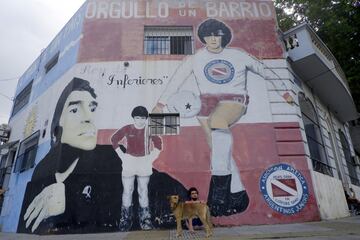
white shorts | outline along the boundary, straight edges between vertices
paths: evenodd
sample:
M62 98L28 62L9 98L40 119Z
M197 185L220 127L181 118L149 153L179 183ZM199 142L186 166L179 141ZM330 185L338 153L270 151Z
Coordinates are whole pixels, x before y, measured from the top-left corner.
M159 150L155 148L149 155L147 155L140 157L133 156L129 154L124 154L121 156L122 162L122 166L123 170L122 172L122 176L126 177L135 176L150 176L152 173L152 164L158 157L160 153L160 151Z

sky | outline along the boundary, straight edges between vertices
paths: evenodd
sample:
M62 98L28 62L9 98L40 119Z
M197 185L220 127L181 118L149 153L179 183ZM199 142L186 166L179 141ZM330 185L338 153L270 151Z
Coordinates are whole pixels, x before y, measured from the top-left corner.
M8 122L13 102L12 102L17 84L18 79L40 54L41 50L45 48L86 0L9 0L11 1L1 0L0 3L0 99L0 124Z

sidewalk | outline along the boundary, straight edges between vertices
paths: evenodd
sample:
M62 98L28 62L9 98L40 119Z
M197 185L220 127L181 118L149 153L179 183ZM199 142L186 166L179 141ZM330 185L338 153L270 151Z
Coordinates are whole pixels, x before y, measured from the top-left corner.
M328 221L304 223L273 225L250 226L246 226L226 228L215 228L213 236L209 238L210 240L243 239L281 239L285 240L292 239L300 240L319 239L343 240L352 239L360 239L360 216L354 216L356 217L351 217ZM123 233L119 232L115 233L91 234L43 236L23 234L5 233L0 233L0 239L3 240L85 240L95 240L99 239L106 240L153 240L162 239L166 240L195 239L205 239L205 235L203 231L198 231L194 234L190 234L189 232L184 230L182 237L176 238L175 235L175 230L167 230L157 231L145 231L127 232Z

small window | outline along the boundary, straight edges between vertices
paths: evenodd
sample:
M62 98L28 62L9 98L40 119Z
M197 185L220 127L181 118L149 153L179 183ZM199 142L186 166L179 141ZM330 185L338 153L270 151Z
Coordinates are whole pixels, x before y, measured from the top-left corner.
M31 168L34 166L37 150L39 137L40 135L40 131L37 131L29 137L20 143L19 152L17 156L14 172L21 172Z
M45 66L45 73L47 73L57 64L59 56L59 52L57 52L47 63Z
M180 126L179 114L150 114L149 117L149 123L150 135L175 135L179 134Z
M145 27L144 32L144 54L149 55L189 55L193 54L193 32L192 27L162 27L159 26L155 27Z
M33 81L31 81L16 97L14 101L14 105L12 113L12 117L13 116L23 108L29 101L31 93Z

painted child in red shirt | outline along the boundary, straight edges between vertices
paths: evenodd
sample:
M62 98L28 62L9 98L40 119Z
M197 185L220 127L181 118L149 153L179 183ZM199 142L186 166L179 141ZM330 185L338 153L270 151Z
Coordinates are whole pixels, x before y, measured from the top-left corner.
M118 155L122 161L122 180L123 186L122 203L120 224L119 225L120 231L129 231L132 225L132 198L135 178L137 179L139 200L139 213L140 227L144 230L149 230L153 228L151 221L151 217L149 209L148 188L149 179L152 174L152 164L158 157L162 148L162 139L158 136L149 136L147 125L148 112L146 108L142 106L138 106L133 109L131 115L134 120L134 124L127 125L116 131L111 138L112 145ZM124 147L127 151L123 151L120 146ZM126 142L122 145L119 145L120 142Z

